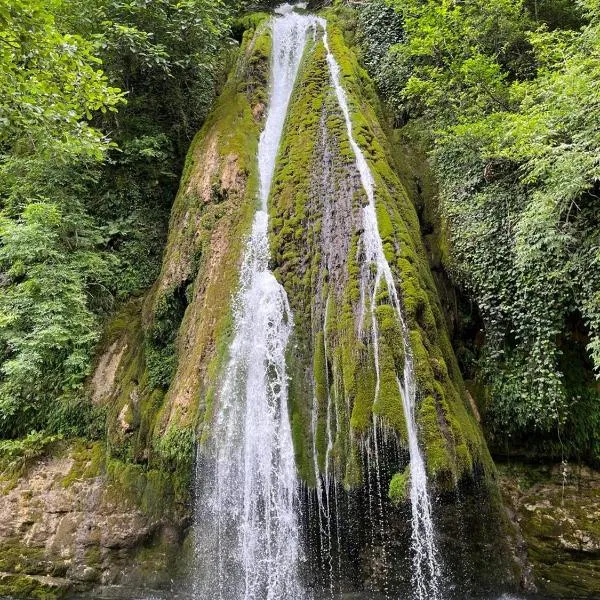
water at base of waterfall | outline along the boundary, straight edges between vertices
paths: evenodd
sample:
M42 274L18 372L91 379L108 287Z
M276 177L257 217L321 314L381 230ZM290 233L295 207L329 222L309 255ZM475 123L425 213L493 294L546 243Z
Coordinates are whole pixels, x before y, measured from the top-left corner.
M116 586L108 586L99 593L91 594L84 594L69 596L72 600L214 600L215 596L198 597L183 593L158 591L149 593ZM552 598L539 596L526 596L509 594L495 595L485 596L453 596L453 600L553 600ZM350 593L339 596L336 600L387 600L383 595L359 593ZM329 600L330 596L316 596L313 600ZM394 600L411 600L410 597L394 596ZM579 600L576 598L564 598L561 600ZM0 597L0 600L13 600L9 598Z

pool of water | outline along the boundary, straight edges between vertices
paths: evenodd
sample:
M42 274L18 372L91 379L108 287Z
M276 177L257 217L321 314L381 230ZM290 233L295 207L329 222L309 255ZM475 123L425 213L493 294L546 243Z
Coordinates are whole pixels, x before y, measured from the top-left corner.
M69 596L73 600L217 600L213 598L201 598L187 594L170 592L166 593L157 591L153 592L135 590L119 587L106 588L100 593ZM552 598L541 596L531 596L507 594L486 596L474 596L470 595L462 597L457 594L452 594L453 600L557 600ZM404 598L392 595L386 596L380 594L364 593L348 593L340 595L336 595L333 600L413 600L410 598ZM332 600L330 596L318 596L311 600ZM576 598L564 598L560 600L583 600Z

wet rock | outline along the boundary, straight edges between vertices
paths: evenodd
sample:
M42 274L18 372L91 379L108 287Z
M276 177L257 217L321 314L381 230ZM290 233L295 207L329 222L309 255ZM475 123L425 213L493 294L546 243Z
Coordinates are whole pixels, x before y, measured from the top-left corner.
M0 597L10 595L19 598L46 598L61 597L69 590L83 590L102 584L118 584L135 579L142 587L146 579L157 585L169 585L174 571L172 566L181 535L177 522L171 523L166 503L163 511L159 506L142 509L143 490L139 480L135 482L139 490L138 502L124 490L122 484L109 477L101 463L95 464L94 459L104 450L97 444L78 444L59 450L58 455L44 458L34 464L0 493Z
M535 584L539 592L557 597L571 598L575 596L583 598L597 598L600 588L600 473L585 467L563 463L558 465L546 466L520 464L502 465L501 489L514 523L522 537Z

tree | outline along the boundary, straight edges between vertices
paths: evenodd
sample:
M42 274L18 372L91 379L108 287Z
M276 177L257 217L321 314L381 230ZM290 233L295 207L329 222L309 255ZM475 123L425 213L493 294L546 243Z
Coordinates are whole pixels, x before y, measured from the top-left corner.
M226 62L232 7L218 0L0 0L0 293L0 436L18 436L33 429L72 433L90 412L83 385L90 368L103 322L118 301L142 292L152 281L160 263L161 244L187 146L209 109Z
M2 210L0 224L0 267L2 274L0 293L0 435L18 435L40 421L54 400L67 391L77 389L88 372L91 352L97 336L97 324L89 306L93 286L100 286L108 264L94 249L98 234L86 214L79 196L87 178L92 178L110 146L109 139L88 123L94 112L113 111L122 100L122 94L109 84L93 51L93 45L79 36L61 33L46 3L17 0L0 0L0 85L2 101L0 105L0 182Z

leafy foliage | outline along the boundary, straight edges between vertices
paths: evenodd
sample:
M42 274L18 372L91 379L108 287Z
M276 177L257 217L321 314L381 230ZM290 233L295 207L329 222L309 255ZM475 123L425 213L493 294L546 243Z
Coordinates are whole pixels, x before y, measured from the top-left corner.
M0 5L0 59L2 66L0 73L0 88L3 92L3 101L0 107L0 139L5 147L12 147L23 152L41 152L56 152L55 147L71 156L82 154L101 160L106 143L99 131L88 126L85 120L91 118L92 112L114 110L122 97L118 90L109 86L106 77L99 68L99 60L94 56L92 44L79 36L59 32L51 13L43 3L20 0L1 0Z
M33 429L62 432L68 435L97 435L102 414L85 399L83 382L90 373L92 358L103 320L118 301L145 290L157 274L169 210L188 143L205 116L214 95L225 59L232 7L218 0L49 0L0 0L0 257L0 437L20 436Z
M65 0L60 15L61 21L93 40L110 82L126 93L127 103L115 114L96 114L94 121L101 130L109 132L119 147L111 151L102 177L94 191L92 211L107 227L109 247L118 254L121 264L112 284L116 297L121 299L148 287L157 275L171 202L176 192L180 173L189 142L204 119L212 101L227 54L226 34L231 22L232 8L218 0L147 0Z
M47 435L41 432L34 431L30 433L22 439L14 440L0 440L0 473L4 476L18 474L22 472L27 466L27 465L46 453L51 446L62 440L62 436L58 435Z
M488 408L488 425L494 435L569 431L571 435L586 430L574 452L589 453L600 442L600 429L588 430L577 416L583 403L592 411L591 424L599 413L598 392L591 372L600 373L600 208L600 162L598 158L600 106L600 5L594 0L576 2L504 0L461 2L406 0L392 3L402 21L403 39L388 48L377 78L393 72L394 83L391 107L433 131L432 158L439 182L442 215L450 238L452 262L448 267L477 303L485 328L485 343L479 358L479 375L490 385L491 399ZM587 346L587 352L571 353L576 344ZM568 371L579 372L577 386Z
M85 211L81 194L111 145L102 133L88 124L93 111L113 111L122 100L121 92L109 85L93 53L93 45L79 36L64 34L57 29L53 16L42 3L3 1L0 5L2 25L0 51L3 102L0 108L0 176L3 208L0 223L0 267L2 271L2 292L0 296L0 434L11 435L21 434L44 415L51 399L78 389L89 368L90 354L97 337L98 322L91 310L89 297L95 286L102 288L109 262L97 251L99 232Z

